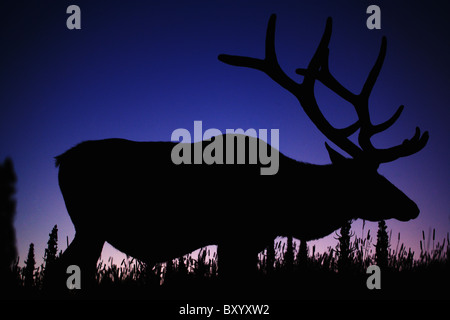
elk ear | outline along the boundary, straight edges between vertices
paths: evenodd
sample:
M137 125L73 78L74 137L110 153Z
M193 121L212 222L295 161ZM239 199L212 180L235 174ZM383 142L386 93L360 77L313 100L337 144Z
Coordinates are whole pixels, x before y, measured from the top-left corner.
M333 164L338 165L344 163L344 161L347 159L339 153L333 149L325 142L325 146L329 154L330 159Z

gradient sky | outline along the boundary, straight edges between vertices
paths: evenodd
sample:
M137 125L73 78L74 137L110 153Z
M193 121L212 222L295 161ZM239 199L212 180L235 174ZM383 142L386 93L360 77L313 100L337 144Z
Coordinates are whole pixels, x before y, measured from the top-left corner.
M280 129L280 151L297 160L319 164L330 163L324 145L326 140L305 115L295 98L259 71L234 67L219 62L216 55L223 53L263 57L265 32L270 13L277 13L276 48L280 64L291 78L302 80L294 72L295 68L306 67L319 42L328 16L333 17L333 31L330 47L330 69L340 82L355 93L359 91L377 56L382 36L386 35L388 43L386 60L371 97L370 111L374 122L379 123L390 117L402 103L406 107L396 125L373 139L376 147L389 147L413 136L416 125L430 132L429 144L420 153L381 166L379 171L417 203L421 210L419 218L406 223L390 220L386 223L396 237L401 231L401 241L417 251L422 230L436 229L437 240L441 241L450 230L449 122L450 55L448 17L449 1L365 1L359 0L331 1L260 1L211 0L205 1L81 1L37 1L2 1L0 5L0 162L7 156L12 158L18 178L17 189L16 237L21 264L26 257L29 244L33 241L37 260L42 259L51 228L57 223L59 230L59 249L66 249L66 236L73 240L74 232L59 189L53 157L84 140L118 137L141 141L169 141L173 130L181 127L192 131L194 119L203 121L203 128ZM352 107L323 86L317 85L316 95L324 114L337 126L346 126L357 118ZM375 3L381 7L381 30L367 30L366 7ZM71 3L81 7L81 30L68 30L66 9ZM321 247L334 246L335 241L332 235L319 243ZM361 236L361 222L356 222L353 229ZM299 196L296 214L303 215ZM376 228L376 223L367 223L366 227Z

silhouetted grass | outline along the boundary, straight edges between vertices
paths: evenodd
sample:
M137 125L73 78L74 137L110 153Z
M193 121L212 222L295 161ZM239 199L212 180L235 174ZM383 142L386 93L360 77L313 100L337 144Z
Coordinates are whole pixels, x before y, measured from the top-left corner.
M388 265L381 271L381 290L370 290L366 287L367 267L376 263L374 240L368 231L364 239L352 234L348 252L349 261L346 265L346 270L339 270L340 246L330 247L323 253L316 252L315 247L307 248L306 261L301 262L300 251L295 240L290 248L284 239L275 242L273 250L267 249L259 254L256 274L238 288L228 287L219 281L220 266L215 252L211 253L208 247L200 249L196 255L190 254L172 260L168 262L149 265L130 257L122 260L118 265L111 258L106 262L98 261L95 289L91 297L99 298L152 299L211 299L227 297L265 299L386 299L425 299L430 298L449 299L449 256L450 246L449 235L440 242L430 238L427 243L422 232L421 251L418 256L401 242L399 233L395 245L389 237ZM18 296L38 297L42 289L44 266L35 269L35 279L33 288L25 288L24 268L18 267L18 260L13 269L16 279ZM293 254L294 259L286 259L288 254ZM240 262L236 261L235 265L239 268ZM239 250L245 250L244 243ZM76 292L72 295L82 294Z

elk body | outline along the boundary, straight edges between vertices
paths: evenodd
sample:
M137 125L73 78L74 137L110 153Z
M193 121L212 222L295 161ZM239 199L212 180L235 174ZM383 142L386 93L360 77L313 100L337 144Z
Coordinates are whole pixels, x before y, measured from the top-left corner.
M395 122L404 107L399 108L392 118L379 125L372 125L368 111L368 98L382 65L386 48L384 37L378 59L359 95L353 94L338 83L328 70L328 44L331 33L331 20L329 19L321 42L307 69L298 69L297 73L304 76L303 82L299 84L288 78L278 65L274 48L275 16L271 16L267 30L265 59L220 55L219 60L232 65L254 68L262 71L297 97L304 111L323 134L352 157L348 159L326 145L332 164L318 165L303 163L279 154L279 171L274 175L260 175L261 164L174 164L171 160L171 152L175 144L171 142L136 142L120 139L112 139L83 142L55 158L59 170L59 183L68 212L75 227L76 236L61 259L65 265L76 264L92 273L105 241L129 255L147 262L167 261L207 245L218 245L219 275L232 273L235 260L250 270L256 266L256 254L273 242L275 236L291 236L304 240L318 239L331 233L348 220L360 218L372 221L394 218L403 221L416 218L420 211L412 200L377 172L379 164L412 154L422 149L428 140L428 133L421 134L418 128L413 138L389 149L377 149L369 142L372 135L385 130ZM355 106L359 120L344 129L333 128L319 110L314 95L314 81L319 81ZM359 147L347 138L359 129ZM198 142L204 149L209 142ZM257 138L246 137L248 143ZM259 147L272 147L258 143Z

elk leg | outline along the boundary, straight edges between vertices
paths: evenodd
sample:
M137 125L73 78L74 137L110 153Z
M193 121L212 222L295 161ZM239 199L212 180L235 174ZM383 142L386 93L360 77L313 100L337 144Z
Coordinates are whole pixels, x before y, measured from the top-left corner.
M257 256L251 246L244 246L244 249L240 243L235 246L218 245L218 252L219 267L218 271L220 280L225 294L229 294L233 297L240 293L245 294L245 291L252 285L257 268Z
M104 241L99 240L92 237L85 233L77 232L74 239L62 256L60 266L65 273L67 269L70 265L75 265L80 268L81 278L81 288L84 289L92 287L95 282L95 277L97 262L100 256L103 247ZM70 274L65 274L63 285L65 286L67 278Z

